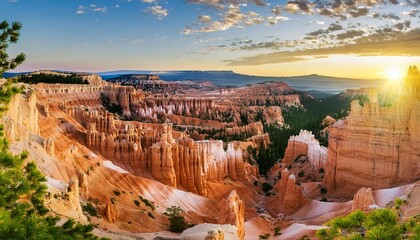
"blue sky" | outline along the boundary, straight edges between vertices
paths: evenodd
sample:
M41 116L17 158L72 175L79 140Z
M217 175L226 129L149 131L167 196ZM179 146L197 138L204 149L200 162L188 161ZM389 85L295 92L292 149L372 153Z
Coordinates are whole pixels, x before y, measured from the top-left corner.
M141 0L0 0L0 20L19 21L23 24L20 42L10 47L10 55L25 52L28 60L16 70L58 69L80 71L98 71L122 69L159 70L180 70L185 69L208 70L232 70L247 74L285 76L316 73L325 75L370 78L380 78L390 67L403 69L409 64L420 64L420 29L419 14L420 0L345 0L312 1L308 0L273 1L255 0L183 0L177 1Z

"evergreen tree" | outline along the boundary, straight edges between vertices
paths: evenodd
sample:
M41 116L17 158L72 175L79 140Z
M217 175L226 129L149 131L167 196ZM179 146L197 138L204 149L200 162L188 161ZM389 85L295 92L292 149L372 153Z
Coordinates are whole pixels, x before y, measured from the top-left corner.
M0 78L4 72L8 70L15 69L19 65L23 63L25 59L25 54L23 53L18 54L15 58L10 59L6 51L9 46L9 44L13 43L17 43L19 39L20 32L22 25L18 22L13 22L11 27L7 21L0 22Z

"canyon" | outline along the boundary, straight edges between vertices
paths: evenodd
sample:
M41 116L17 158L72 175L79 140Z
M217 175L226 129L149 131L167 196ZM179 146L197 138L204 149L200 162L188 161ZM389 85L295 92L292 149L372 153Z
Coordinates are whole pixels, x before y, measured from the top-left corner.
M95 234L116 239L227 239L258 239L267 234L272 239L300 239L305 236L314 237L316 230L329 220L358 209L368 211L374 207L384 207L398 197L408 201L401 213L405 218L419 214L420 164L420 122L420 75L417 68L411 66L400 95L390 107L380 103L378 90L369 90L369 101L363 106L356 100L351 103L351 110L346 118L336 120L326 116L324 134L328 136L328 147L321 146L313 132L302 130L297 136L290 136L283 158L274 165L265 177L261 173L249 149L267 149L272 143L266 127L288 128L281 110L291 107L304 107L300 99L311 98L309 94L295 90L281 82L267 82L235 88L223 88L212 84L183 81L168 83L155 76L124 76L112 82L103 81L99 75L79 74L88 84L16 84L23 87L24 92L13 97L2 120L6 136L11 141L11 151L17 153L27 150L30 158L46 176L49 195L46 200L47 207L58 216L96 225ZM173 206L179 206L185 219L196 225L179 234L168 232L170 223L164 211ZM82 209L89 204L97 211L96 217ZM49 74L60 74L50 71L42 71ZM275 234L277 228L281 230L281 234Z

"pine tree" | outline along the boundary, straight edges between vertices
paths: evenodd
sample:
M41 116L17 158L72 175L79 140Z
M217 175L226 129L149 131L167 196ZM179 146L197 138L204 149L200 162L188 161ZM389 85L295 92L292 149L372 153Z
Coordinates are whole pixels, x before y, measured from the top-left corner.
M10 58L6 51L9 46L9 44L13 43L17 43L19 39L20 33L22 26L20 22L13 22L11 27L7 21L0 22L0 78L5 71L15 69L19 65L23 63L25 59L25 54L23 53L18 54L15 58Z

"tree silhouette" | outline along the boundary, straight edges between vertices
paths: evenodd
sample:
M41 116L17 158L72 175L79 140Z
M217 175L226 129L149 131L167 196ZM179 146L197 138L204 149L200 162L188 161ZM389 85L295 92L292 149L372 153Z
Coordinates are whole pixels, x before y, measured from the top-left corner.
M19 65L23 63L25 59L25 54L23 53L18 54L15 58L10 58L6 51L9 46L9 44L18 42L20 33L22 26L20 22L13 22L11 27L7 21L0 22L0 78L5 71L15 69Z

